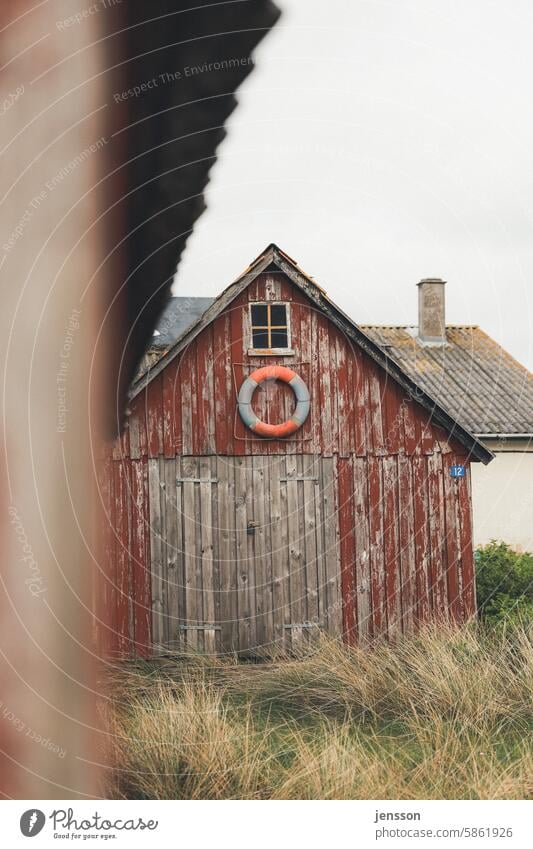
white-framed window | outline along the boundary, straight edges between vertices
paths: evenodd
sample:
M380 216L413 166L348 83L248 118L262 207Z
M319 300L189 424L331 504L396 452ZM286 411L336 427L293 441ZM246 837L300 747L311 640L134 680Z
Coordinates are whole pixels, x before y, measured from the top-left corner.
M254 351L262 351L276 353L286 353L291 351L290 313L289 304L281 302L255 302L250 304L250 321L251 333L250 348Z

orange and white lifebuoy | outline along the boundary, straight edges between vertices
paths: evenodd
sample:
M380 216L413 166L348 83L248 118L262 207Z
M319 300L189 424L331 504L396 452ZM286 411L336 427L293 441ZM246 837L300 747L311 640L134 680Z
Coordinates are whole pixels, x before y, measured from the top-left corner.
M291 369L284 366L272 365L257 369L242 383L238 397L238 407L241 418L245 425L258 435L271 438L281 438L289 436L298 430L304 423L309 415L310 407L310 396L306 383ZM276 425L263 422L255 414L252 408L252 398L258 386L269 379L276 379L288 384L294 392L297 403L296 408L291 418L284 422Z

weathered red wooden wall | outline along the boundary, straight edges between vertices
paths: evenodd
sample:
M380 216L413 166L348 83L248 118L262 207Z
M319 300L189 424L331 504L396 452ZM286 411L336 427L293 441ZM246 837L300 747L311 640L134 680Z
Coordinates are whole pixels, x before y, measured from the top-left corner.
M338 457L337 508L339 514L345 639L409 631L418 622L449 612L457 621L474 612L469 465L464 449L429 421L429 414L361 350L357 348L284 275L264 272L133 400L128 428L104 460L102 496L109 519L105 542L110 573L108 600L114 623L105 645L110 652L146 654L150 649L150 584L147 458L182 455L307 454ZM303 428L290 439L270 441L254 437L239 420L236 407L237 390L246 375L259 366L274 362L289 364L306 380L311 393L311 413ZM248 302L267 299L290 302L292 356L271 358L247 355L250 339ZM260 418L277 423L289 417L294 403L290 389L278 383L256 394L254 407ZM450 478L449 467L456 462L467 465L467 477L457 480Z

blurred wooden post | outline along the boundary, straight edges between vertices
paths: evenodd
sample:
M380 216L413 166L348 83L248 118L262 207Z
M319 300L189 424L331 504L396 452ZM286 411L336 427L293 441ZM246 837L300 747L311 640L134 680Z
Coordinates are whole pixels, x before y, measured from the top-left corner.
M101 296L109 270L98 271L108 249L108 237L98 219L107 202L98 184L107 172L105 58L101 40L107 26L105 9L74 22L70 0L52 0L45 4L3 1L0 11L0 117L1 137L0 352L3 365L0 476L0 538L1 556L0 617L0 791L5 798L81 798L98 794L94 702L95 654L92 577L97 554L93 549L91 525L95 506L90 440L89 376Z

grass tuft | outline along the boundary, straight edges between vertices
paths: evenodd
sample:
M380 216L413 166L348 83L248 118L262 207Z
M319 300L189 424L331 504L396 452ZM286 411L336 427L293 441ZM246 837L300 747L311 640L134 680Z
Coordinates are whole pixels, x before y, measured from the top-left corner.
M533 691L533 651L530 631L519 627L491 630L473 626L461 628L433 627L394 645L381 643L371 648L348 648L324 637L308 654L259 664L201 657L117 665L109 676L109 698L101 705L106 729L106 757L110 765L107 795L116 798L177 799L471 799L530 798L533 794L533 749L531 745Z

